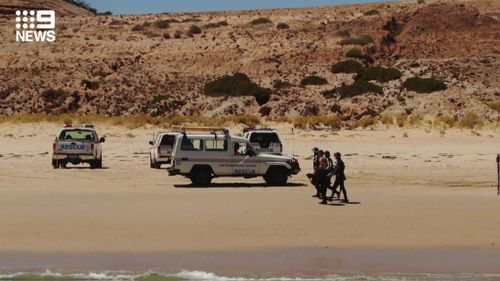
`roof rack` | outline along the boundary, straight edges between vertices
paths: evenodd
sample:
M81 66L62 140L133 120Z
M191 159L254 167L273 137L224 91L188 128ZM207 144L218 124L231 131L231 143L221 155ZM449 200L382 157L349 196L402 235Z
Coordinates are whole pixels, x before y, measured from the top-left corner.
M246 127L248 128L244 128L243 131L244 133L252 131L276 131L272 128L265 127L263 128L256 128Z
M199 127L195 126L191 127L187 126L176 126L174 125L170 128L174 131L181 131L200 132L207 132L211 133L219 131L224 133L225 131L229 131L225 128L219 127Z

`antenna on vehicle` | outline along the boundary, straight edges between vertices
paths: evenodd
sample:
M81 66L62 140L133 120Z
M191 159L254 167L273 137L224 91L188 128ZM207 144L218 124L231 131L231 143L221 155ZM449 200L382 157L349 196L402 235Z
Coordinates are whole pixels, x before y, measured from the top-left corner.
M497 161L497 195L499 195L500 197L500 154L497 154L496 163Z

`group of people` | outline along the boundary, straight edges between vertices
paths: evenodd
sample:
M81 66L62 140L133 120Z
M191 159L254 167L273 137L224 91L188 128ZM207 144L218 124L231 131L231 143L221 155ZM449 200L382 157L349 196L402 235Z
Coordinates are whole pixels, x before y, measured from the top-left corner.
M317 197L322 200L319 204L327 204L327 201L332 201L335 195L340 199L340 193L343 192L344 202L349 203L344 183L346 179L344 171L345 169L345 165L341 158L341 154L338 152L334 153L335 163L332 159L329 151L321 151L316 146L313 150L314 155L313 160L313 165L314 173L307 175L316 189L316 194L312 197ZM331 196L327 198L327 190L329 189L333 190ZM333 176L336 176L332 187L331 180ZM336 190L340 187L339 191Z

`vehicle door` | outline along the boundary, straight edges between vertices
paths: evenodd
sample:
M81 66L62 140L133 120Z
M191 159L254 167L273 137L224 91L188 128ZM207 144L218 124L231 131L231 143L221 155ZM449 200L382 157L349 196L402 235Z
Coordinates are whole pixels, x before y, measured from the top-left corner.
M175 134L165 134L161 136L161 139L159 145L159 158L170 158L172 154L173 148L175 142L176 136Z
M233 175L238 176L255 176L259 174L258 165L258 157L257 157L249 151L253 151L252 145L248 142L236 141L231 143L233 162Z

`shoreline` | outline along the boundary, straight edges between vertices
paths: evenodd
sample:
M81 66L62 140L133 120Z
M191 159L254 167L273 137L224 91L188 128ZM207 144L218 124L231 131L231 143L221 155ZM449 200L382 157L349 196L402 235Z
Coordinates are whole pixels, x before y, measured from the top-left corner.
M0 253L0 272L11 274L17 272L39 273L47 271L68 274L86 272L120 272L139 273L150 272L171 274L187 271L197 271L214 273L218 276L238 277L252 277L267 278L279 276L310 277L321 277L331 275L350 275L357 274L380 275L411 275L430 274L457 275L466 274L495 275L500 274L500 252L456 249L458 250L364 250L321 248L298 248L281 250L242 252L161 253L83 254L33 253Z

